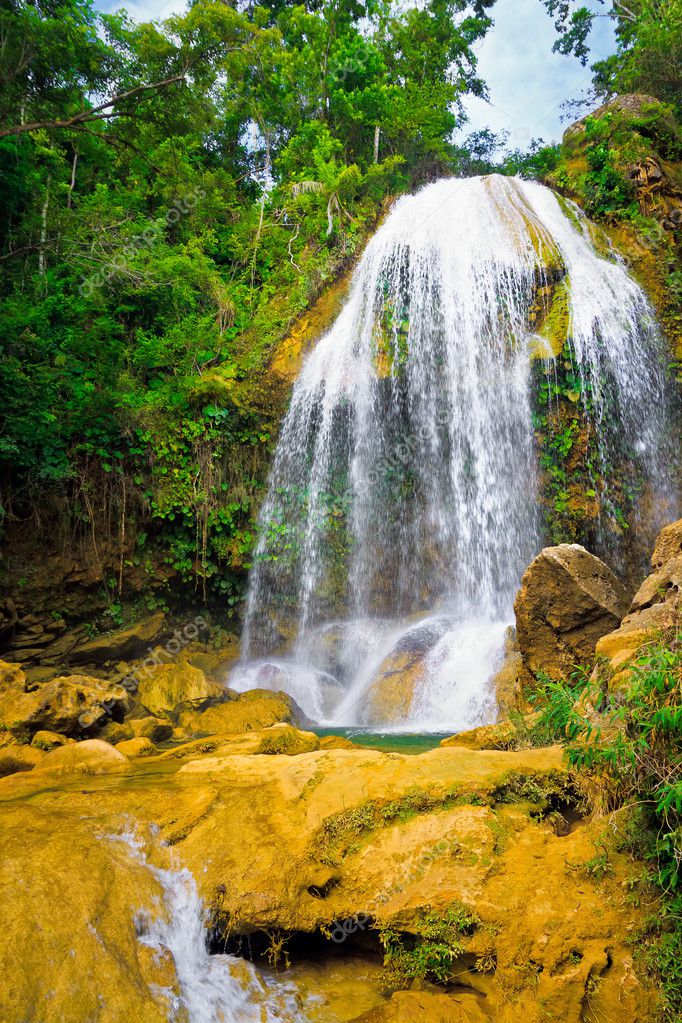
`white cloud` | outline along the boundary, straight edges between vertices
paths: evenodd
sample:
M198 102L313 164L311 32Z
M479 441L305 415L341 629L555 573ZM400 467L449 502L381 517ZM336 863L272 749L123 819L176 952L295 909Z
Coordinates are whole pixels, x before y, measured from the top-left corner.
M479 73L488 84L490 103L471 96L465 100L465 107L470 119L465 132L488 127L495 131L506 129L511 133L510 144L513 148L525 148L530 138L542 138L547 142L559 140L565 126L560 123L561 103L566 99L576 97L581 90L589 86L591 79L590 67L582 68L576 59L552 52L552 46L557 37L553 22L539 0L498 0L492 11L495 24L477 50ZM598 59L613 51L613 33L610 23L603 19L597 22L592 59Z
M122 9L126 10L130 17L137 21L144 22L153 21L166 18L187 8L187 0L129 0L129 2L120 2L120 0L102 0L94 5L101 11L108 13Z

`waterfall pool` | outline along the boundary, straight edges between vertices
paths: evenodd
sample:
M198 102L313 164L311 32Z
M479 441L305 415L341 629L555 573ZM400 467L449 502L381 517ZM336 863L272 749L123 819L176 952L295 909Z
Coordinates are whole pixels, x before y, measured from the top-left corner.
M417 755L438 747L441 741L454 733L450 732L414 732L385 729L373 731L355 727L317 727L312 730L321 738L329 736L339 736L347 739L360 747L388 752Z

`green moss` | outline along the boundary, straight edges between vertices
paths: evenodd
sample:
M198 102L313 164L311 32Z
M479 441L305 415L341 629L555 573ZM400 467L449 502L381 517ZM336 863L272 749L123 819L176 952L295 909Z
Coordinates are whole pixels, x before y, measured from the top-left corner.
M534 324L537 336L530 350L531 358L540 359L557 358L562 352L569 338L570 322L570 306L569 283L568 278L564 278L557 284L552 286L550 296L540 303L539 313Z

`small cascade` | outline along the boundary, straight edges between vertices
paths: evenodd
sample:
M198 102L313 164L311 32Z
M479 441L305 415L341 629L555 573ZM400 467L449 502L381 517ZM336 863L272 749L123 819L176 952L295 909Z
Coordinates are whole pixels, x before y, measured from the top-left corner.
M294 389L276 450L251 573L241 661L229 683L239 691L255 686L287 690L312 719L326 723L390 725L419 729L462 728L495 719L495 699L489 682L502 660L505 627L513 621L513 600L523 570L544 543L532 385L539 367L550 383L559 367L570 367L587 430L594 436L593 489L600 498L603 546L616 529L609 489L616 446L637 469L656 503L665 495L666 378L663 346L650 305L621 262L593 241L591 228L579 210L540 184L496 176L442 180L398 201L365 250L342 313L306 359ZM407 671L411 678L404 692L390 682Z
M142 842L130 831L120 836L111 836L111 841L124 841L132 855L152 872L163 891L163 910L153 915L146 910L139 909L135 922L139 941L162 955L171 952L178 984L177 990L169 988L159 991L169 1008L169 1020L185 1020L189 1023L290 1023L293 1019L305 1023L306 1017L301 1011L293 989L271 977L264 977L248 962L226 954L210 954L208 948L208 914L198 894L194 878L187 868L167 869L154 866L147 860Z

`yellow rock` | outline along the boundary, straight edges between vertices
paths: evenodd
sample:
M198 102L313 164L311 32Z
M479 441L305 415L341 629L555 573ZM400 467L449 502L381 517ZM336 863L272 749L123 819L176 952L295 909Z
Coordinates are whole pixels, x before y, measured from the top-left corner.
M118 743L115 747L118 751L128 758L132 759L144 757L155 756L158 752L157 748L149 738L140 736L135 738Z
M682 518L664 528L659 535L652 558L653 571L644 581L635 595L628 613L623 619L619 628L601 638L596 647L596 655L605 662L612 686L619 689L627 680L627 674L624 670L646 645L672 629L678 628L682 609Z
M530 727L539 716L539 713L524 715L518 728L510 722L504 722L493 725L483 726L458 733L441 741L440 746L444 747L459 746L474 750L502 750L509 749L522 744L522 731L524 727Z
M134 733L131 722L128 720L121 722L109 721L99 733L99 737L113 745L115 745L120 742L128 740L134 737Z
M140 675L138 696L141 704L151 714L158 717L174 716L183 710L204 708L209 702L225 697L225 688L214 680L208 679L200 669L184 661L151 666Z
M141 737L150 739L154 743L161 742L171 738L173 734L173 724L169 719L150 716L137 719L130 719L129 724L132 733L131 737Z
M270 727L231 734L217 734L183 744L161 754L159 760L181 761L190 760L189 770L210 771L219 766L219 758L227 756L241 756L257 754L294 756L300 754L314 751L320 748L320 741L314 733L302 731L286 724L276 724Z
M128 758L113 746L101 740L94 739L78 742L57 748L45 755L40 764L41 771L60 774L77 773L92 775L125 773L131 769Z
M393 994L389 1003L360 1016L357 1023L425 1023L490 1023L490 1017L484 1010L475 993L449 995L422 991L401 991Z
M524 694L524 687L531 684L534 680L526 668L516 640L514 629L510 627L505 637L505 658L501 668L493 677L491 681L496 693L498 708L498 720L505 720L511 711L526 713L530 708Z
M416 685L423 675L423 651L400 650L389 654L381 664L373 681L368 689L363 716L364 723L398 724L407 720L414 696Z
M39 816L28 806L19 805L3 809L0 831L0 889L4 892L0 936L0 1018L5 1023L93 1023L167 1023L169 1016L163 998L151 984L159 977L140 965L140 948L135 929L135 916L141 909L157 914L163 896L159 885L149 870L135 861L124 843L107 839L108 824L100 831L76 814L54 812L44 805ZM174 970L169 967L162 976L173 979Z
M59 733L44 730L35 733L32 740L31 745L40 750L48 752L55 748L62 746L74 741Z
M70 735L77 735L104 724L113 716L122 715L128 707L128 694L120 687L103 680L81 675L59 677L42 683L29 684L23 671L15 666L8 666L0 661L0 724L22 741L29 740L36 731L47 730Z
M319 743L321 749L329 750L334 749L356 749L359 747L353 741L343 736L330 735L321 737Z
M12 892L12 912L0 932L0 1019L20 1020L16 1005L55 992L42 1023L156 1019L135 946L131 907L147 906L154 885L96 835L110 835L123 821L171 845L178 864L189 868L217 923L233 932L315 931L339 921L362 921L356 937L369 941L374 924L417 937L424 914L446 914L453 905L463 905L480 919L466 939L465 953L452 963L457 988L425 999L414 1020L463 1018L442 1013L481 1010L494 1023L544 1023L548 1019L586 1023L585 1005L599 1018L644 1023L652 1017L653 993L633 962L632 938L654 906L639 907L623 896L643 868L609 845L610 873L597 881L583 865L595 856L595 842L610 842L602 822L576 821L562 830L547 813L569 798L570 784L559 748L500 752L448 747L413 756L369 750L316 750L296 756L221 755L220 745L231 737L198 740L195 750L175 765L168 754L148 765L142 760L124 784L112 776L72 785L41 769L0 780L0 814L12 827L0 829L0 882ZM423 991L392 998L379 1020L400 1020ZM89 993L96 989L110 1015L95 1015ZM68 955L76 947L82 995ZM59 846L59 855L44 852L52 840ZM17 882L31 876L31 888ZM254 741L256 734L232 738Z
M180 715L180 726L190 733L207 735L246 732L255 729L261 729L280 722L295 722L296 716L290 699L284 692L272 692L265 690L252 690L235 698L208 708L200 712L186 711Z
M0 777L24 771L29 771L43 760L45 753L32 746L17 744L9 744L0 749Z

